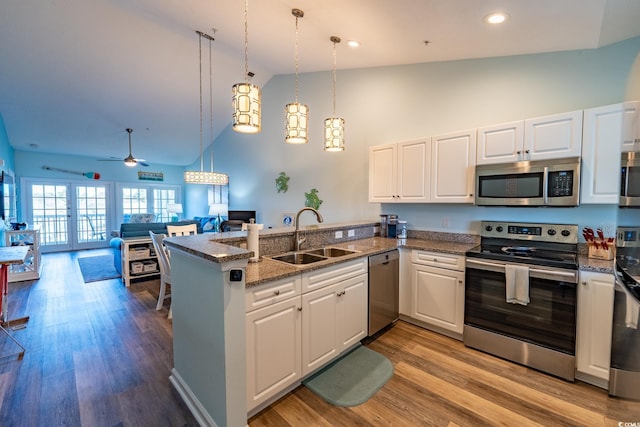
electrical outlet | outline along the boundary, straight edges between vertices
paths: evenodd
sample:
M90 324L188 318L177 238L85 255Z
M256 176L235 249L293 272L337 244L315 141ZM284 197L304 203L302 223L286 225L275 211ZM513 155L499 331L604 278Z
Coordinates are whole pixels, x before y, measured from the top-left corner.
M242 249L247 249L247 243L243 242L241 243L240 243L239 247Z
M348 237L354 237L355 235L355 230L348 230Z
M450 217L446 216L443 216L442 219L442 227L444 228L448 228L450 223Z
M341 231L336 231L335 233L335 237L336 239L340 239L343 238L343 232Z

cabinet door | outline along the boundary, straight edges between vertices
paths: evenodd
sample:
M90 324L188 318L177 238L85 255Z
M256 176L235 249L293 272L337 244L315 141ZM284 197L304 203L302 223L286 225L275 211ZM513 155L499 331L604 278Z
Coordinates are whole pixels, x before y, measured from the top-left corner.
M473 194L475 174L476 140L476 129L436 136L431 139L431 194L430 201L436 203L473 203L474 199Z
M609 379L611 339L613 316L614 286L614 277L608 274L580 271L580 282L577 295L576 358L577 371L605 380Z
M397 191L397 148L396 144L388 144L384 145L374 146L369 148L369 202L387 203L396 201Z
M624 103L623 125L622 132L622 143L621 152L631 152L640 150L640 101L632 101Z
M398 196L397 200L401 202L425 202L429 201L429 174L428 167L430 154L429 147L429 140L422 140L418 141L414 141L398 143L398 176L397 180L398 186Z
M338 331L339 345L341 351L352 346L367 336L368 328L368 275L366 274L345 281L341 283L341 291L338 292L339 296L338 301Z
M582 152L580 203L618 204L619 198L620 161L621 155L619 142L622 136L623 103L584 110L584 118Z
M413 295L412 318L440 328L461 334L463 330L464 314L464 273L460 272L412 264L412 285Z
M250 410L301 378L301 326L300 297L295 297L251 312L246 315L247 370L247 410Z
M337 293L342 289L339 283L302 295L302 376L306 375L323 365L339 354L338 341L338 316Z
M524 158L521 160L536 160L571 157L579 157L581 153L582 129L582 122L583 112L580 110L571 112L530 119L525 120L524 141Z
M522 154L524 143L524 121L523 120L490 126L482 127L477 130L477 146L476 165L515 162L523 159Z

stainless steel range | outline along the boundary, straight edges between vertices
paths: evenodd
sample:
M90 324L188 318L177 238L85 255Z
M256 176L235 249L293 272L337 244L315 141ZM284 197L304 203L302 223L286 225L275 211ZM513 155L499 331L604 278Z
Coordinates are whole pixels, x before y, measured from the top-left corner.
M640 227L618 227L616 247L616 281L614 298L612 340L610 375L608 389L610 395L633 399L640 400L640 331L639 327L640 307Z
M565 379L573 382L575 372L576 288L578 277L577 245L578 239L578 225L573 225L482 221L481 226L481 244L466 252L465 315L463 338L466 345Z

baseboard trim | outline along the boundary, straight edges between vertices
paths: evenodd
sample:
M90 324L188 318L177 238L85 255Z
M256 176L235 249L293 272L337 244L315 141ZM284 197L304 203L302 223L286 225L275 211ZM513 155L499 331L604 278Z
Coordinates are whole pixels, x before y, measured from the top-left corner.
M205 427L217 427L217 425L197 398L192 392L189 387L184 381L177 371L173 367L169 380L184 402L198 422L199 425Z

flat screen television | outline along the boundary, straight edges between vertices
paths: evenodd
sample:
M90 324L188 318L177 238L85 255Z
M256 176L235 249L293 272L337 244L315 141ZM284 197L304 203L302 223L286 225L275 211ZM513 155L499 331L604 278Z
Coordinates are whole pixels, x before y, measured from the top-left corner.
M257 223L256 216L256 210L228 210L228 220L240 220L246 223L250 223L250 219L254 219Z

